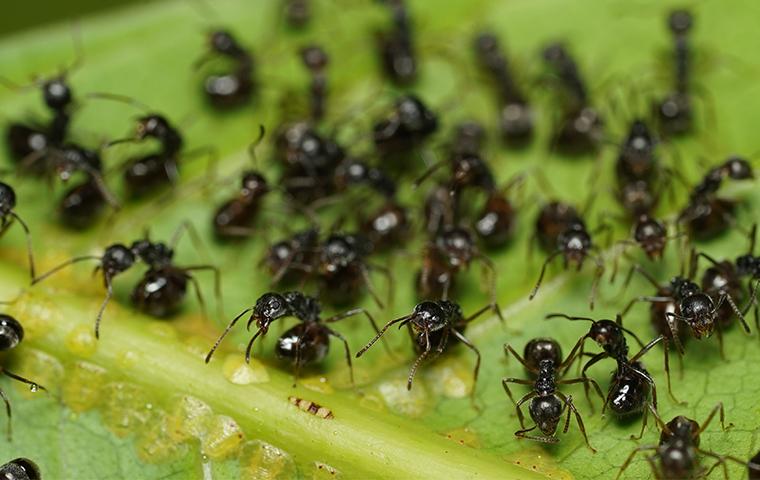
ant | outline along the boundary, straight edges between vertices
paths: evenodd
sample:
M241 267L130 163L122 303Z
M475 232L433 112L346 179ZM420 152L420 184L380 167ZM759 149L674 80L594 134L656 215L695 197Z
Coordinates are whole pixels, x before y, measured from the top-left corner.
M509 198L508 194L512 188L521 184L524 180L524 175L518 173L502 187L493 189L489 194L483 206L473 221L473 227L479 239L489 248L494 249L503 247L513 238L517 221L517 208Z
M395 83L403 85L412 83L417 78L417 63L412 36L412 28L407 8L403 0L385 0L391 10L392 18L392 26L390 30L377 33L377 42L381 63L385 74Z
M509 144L522 145L528 142L532 138L534 126L534 114L523 93L517 86L507 58L501 47L495 34L488 32L484 32L477 35L475 39L475 51L479 65L484 71L490 75L492 82L497 89L500 97L501 106L500 117L500 128L503 139Z
M661 128L667 135L680 135L689 132L693 125L693 113L691 97L689 93L689 73L691 61L691 50L688 35L693 25L693 16L688 10L675 10L668 16L668 28L673 36L674 44L675 83L674 90L653 106Z
M27 458L17 458L0 466L0 476L5 479L10 480L41 480L42 477L38 466L31 460Z
M419 142L436 132L438 128L438 119L435 113L428 108L416 95L404 95L396 99L393 109L386 117L376 122L373 128L373 137L375 146L381 153L388 154L404 153L415 147Z
M584 224L581 216L575 207L570 204L555 200L549 202L542 207L537 218L535 225L534 237L538 242L542 249L551 252L556 248L560 235L570 227L577 224Z
M508 377L502 378L502 385L506 393L515 406L521 429L515 432L516 437L547 443L558 443L560 439L556 437L557 428L566 408L568 413L562 433L567 433L570 422L570 414L574 414L580 430L588 447L592 452L597 453L595 449L590 445L582 419L574 404L571 396L567 396L557 389L558 385L582 383L587 387L589 382L593 385L600 397L605 399L598 385L594 380L587 377L568 379L562 379L574 360L573 353L563 362L555 363L554 356L562 355L559 351L552 349L548 351L538 349L528 352L529 343L526 347L526 358L530 358L534 362L539 355L546 358L540 358L537 366L530 364L517 353L511 346L505 345L505 351L510 353L531 373L535 376L534 380L521 379ZM524 396L519 401L515 400L509 387L509 383L532 385L532 391ZM532 427L526 429L521 405L531 399L529 406L529 413L534 423ZM541 431L541 435L528 435L537 428ZM541 342L532 344L534 349L536 345L545 345Z
M718 412L722 430L726 431L733 424L725 425L725 415L722 402L718 402L701 425L693 419L679 415L666 424L657 413L655 409L650 409L661 431L658 445L648 445L640 446L633 450L621 466L616 479L619 479L638 452L653 451L653 455L646 457L655 478L670 478L689 479L706 478L719 465L723 466L724 478L729 478L725 460L729 460L752 467L754 463L748 463L733 456L720 454L700 448L700 434L705 430ZM709 470L699 465L698 454L718 460ZM659 464L654 462L659 459Z
M15 211L16 203L16 194L14 189L9 185L0 181L0 235L1 237L16 220L25 233L30 276L33 281L35 277L35 268L32 247L32 243L30 231L26 223Z
M403 243L408 239L410 231L410 223L409 214L406 208L400 203L394 199L387 199L387 201L365 219L361 223L360 230L372 243L376 250L386 250L391 247L399 245Z
M657 288L658 295L652 296L639 296L631 300L623 311L621 315L625 315L635 303L643 301L655 304L662 304L666 309L664 317L673 340L679 353L683 356L684 348L679 336L678 322L684 323L696 339L711 337L713 333L717 331L721 356L725 358L723 346L722 330L718 322L720 309L724 302L728 302L733 312L740 321L746 333L750 334L750 330L741 311L737 306L731 294L726 291L720 291L717 303L697 284L691 280L696 270L698 256L692 255L691 267L688 277L676 276L666 285L662 285L639 265L632 265L625 282L626 287L630 281L634 272L638 272ZM672 311L667 307L670 303L676 308Z
M545 61L554 71L565 92L565 105L560 125L554 136L555 146L567 153L583 153L595 151L601 140L604 121L597 110L590 106L586 85L580 75L576 62L562 43L552 43L543 50L543 57Z
M480 366L481 356L479 350L463 334L467 325L489 310L495 311L501 318L500 310L496 304L487 305L466 318L459 304L448 300L437 300L435 301L423 301L415 306L412 313L390 321L360 350L355 354L358 359L381 338L391 325L397 324L401 327L407 325L409 333L412 339L414 349L418 356L409 371L407 383L407 390L411 390L414 377L419 365L432 354L431 360L436 358L452 344L460 342L476 354L476 362L473 373L473 387L471 391L471 400L474 396Z
M542 244L551 237L554 232L559 231L554 248L542 265L539 277L530 295L529 301L535 297L542 282L548 265L559 255L563 256L566 269L572 262L577 266L577 270L581 269L586 258L591 257L596 264L596 268L590 294L590 309L593 309L597 286L604 271L603 261L600 256L591 254L598 248L593 242L591 234L587 229L585 223L573 208L558 202L553 202L542 209L537 222L537 235ZM559 228L564 226L563 231Z
M209 265L179 267L173 264L174 249L184 230L191 231L190 224L184 223L175 233L169 245L162 242L152 242L147 238L133 242L129 247L118 243L107 246L102 255L86 255L71 258L33 280L33 285L42 281L68 266L84 261L98 261L95 272L102 271L103 282L106 289L106 295L99 309L95 323L95 337L99 339L99 327L105 309L113 295L113 279L118 275L127 271L138 261L145 263L149 268L131 294L131 300L139 309L155 317L164 317L174 312L180 305L185 295L188 280L193 286L205 318L205 303L197 281L191 272L201 270L211 270L215 277L215 291L217 304L220 305L220 273L216 267Z
M304 65L311 73L310 97L311 107L311 118L315 121L319 121L324 117L326 106L327 92L328 94L327 78L325 74L325 70L329 62L329 57L322 47L315 45L311 45L304 48L300 51L302 61Z
M760 451L751 458L748 464L749 476L749 480L756 480L760 479Z
M652 262L662 258L663 254L669 240L674 240L684 235L681 232L674 235L668 235L668 229L665 223L653 217L646 213L639 214L631 228L630 238L616 242L623 247L620 255L626 255L625 248L628 246L638 246ZM619 255L614 258L613 272L611 276L611 283L617 276Z
M513 354L524 367L527 372L535 374L535 372L539 367L540 362L546 359L550 360L556 365L562 364L562 349L560 344L555 339L547 337L538 337L530 340L525 345L522 358L515 351ZM503 345L505 356L509 357L509 354L514 350L507 344Z
M308 24L312 17L311 0L285 0L283 7L285 20L290 27L299 29L304 27Z
M23 339L24 335L24 330L20 322L11 316L6 314L0 314L0 352L6 352L15 349ZM28 385L33 393L40 389L46 391L45 387L13 373L0 365L0 374L4 375L12 379ZM10 442L12 435L12 430L11 421L12 413L10 401L0 387L0 396L5 404L8 419L7 428L7 437ZM1 302L4 303L13 303L11 302Z
M220 75L210 75L204 79L203 86L205 94L213 107L220 108L236 107L246 103L250 100L255 83L252 77L252 73L254 62L250 52L240 45L232 33L226 30L220 29L211 32L208 39L208 51L194 63L194 69L198 69L216 55L228 58L234 62L235 66L232 72Z
M242 316L251 312L247 325L247 330L255 321L257 330L246 346L245 361L250 362L253 343L260 336L265 336L272 322L285 317L294 317L301 322L286 331L278 340L276 351L278 357L292 361L294 369L294 384L299 377L302 366L321 362L329 351L330 337L334 337L342 341L345 347L345 356L350 373L351 383L355 384L350 352L347 340L338 332L330 328L328 324L361 314L365 315L377 333L379 331L373 317L365 309L358 307L325 319L321 318L321 308L318 299L296 291L291 291L280 294L273 292L266 293L259 297L253 307L247 308L233 319L216 342L205 358L207 364L222 341Z
M231 239L251 235L251 224L259 212L262 198L271 191L267 181L258 171L248 170L242 173L241 188L238 194L218 207L213 217L212 223L215 235L221 239Z

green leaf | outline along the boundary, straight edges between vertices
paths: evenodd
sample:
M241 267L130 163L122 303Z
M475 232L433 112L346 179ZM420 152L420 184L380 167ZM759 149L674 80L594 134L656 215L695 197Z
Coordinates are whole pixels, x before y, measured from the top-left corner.
M116 299L106 312L99 342L90 333L103 293L99 278L89 276L89 266L76 267L28 290L8 310L26 326L25 344L3 361L10 370L37 380L51 391L32 394L3 380L15 407L13 443L0 439L0 461L24 455L38 462L47 478L287 478L295 476L322 478L611 478L636 443L627 439L640 425L592 415L580 389L571 388L597 454L586 449L575 424L557 446L515 440L518 423L499 378L524 375L516 362L506 363L501 346L508 342L519 350L530 337L552 335L569 350L587 325L542 319L548 311L587 315L590 268L579 274L554 269L535 301L526 298L543 257L525 255L540 193L530 181L520 218L518 237L507 250L490 254L499 270L498 297L508 320L505 328L494 317L476 321L465 333L480 349L484 360L476 394L478 411L467 400L474 358L467 349L457 348L435 363L423 365L411 394L405 391L405 377L413 358L406 334L393 330L387 334L394 356L377 347L354 362L358 386L352 390L342 352L336 343L324 368L309 370L294 388L290 369L276 361L271 346L278 329L261 343L251 367L244 367L242 349L249 336L241 330L230 336L209 366L202 359L226 322L269 288L268 278L256 266L267 243L280 235L268 233L240 245L216 245L210 233L211 207L235 192L235 181L222 181L247 164L246 149L262 124L272 133L288 110L303 111L308 78L294 52L307 42L319 42L331 53L329 124L351 112L347 127L362 133L393 96L381 87L373 49L373 32L388 20L381 5L317 3L314 24L304 32L290 31L277 21L276 2L214 2L218 22L230 27L257 55L263 89L253 108L224 114L210 112L200 94L200 76L190 68L203 49L208 21L188 2L156 3L81 20L80 27L86 62L70 79L82 103L72 128L76 139L90 146L128 134L136 111L128 106L82 98L87 91L130 95L184 125L190 149L212 145L220 155L219 178L209 183L202 160L183 164L183 183L168 200L128 204L114 219L87 233L70 233L55 222L55 202L61 192L32 179L11 179L19 196L18 212L30 223L41 272L74 255L99 252L111 242L130 242L149 227L153 238L167 239L182 221L191 220L207 244L199 255L188 243L179 248L177 264L212 262L223 271L225 317L206 322L190 299L183 314L166 322L137 315L128 304L129 287L139 278L129 274L117 279ZM540 46L553 39L568 40L600 104L616 99L620 107L607 112L610 138L620 138L636 107L632 97L665 91L668 72L655 60L669 46L663 2L560 1L484 2L418 2L413 5L423 61L417 92L436 108L444 108L442 132L431 144L441 146L455 121L472 117L494 125L495 102L473 70L469 37L482 25L500 33L526 81L536 75ZM664 147L663 160L671 162L677 149L685 177L695 183L706 168L733 152L751 154L757 150L755 128L757 5L748 1L708 2L696 6L695 46L701 98L699 135ZM644 360L658 382L662 418L683 414L701 421L719 400L724 402L732 428L724 434L715 423L703 434L702 447L746 459L756 450L758 342L733 327L725 336L728 361L720 360L715 339L688 342L683 377L674 376L675 393L689 405L675 406L666 396L659 351ZM599 157L603 178L588 181L595 159L564 159L547 151L553 100L537 85L529 88L542 113L539 138L526 150L513 153L493 142L487 150L501 180L537 165L548 175L560 198L580 204L595 194L594 214L617 209L611 194L613 147ZM0 41L2 74L19 83L35 74L51 74L74 58L68 24L12 36ZM0 298L11 298L27 283L23 237L15 226L4 236L0 253ZM379 259L394 269L394 303L381 311L366 299L358 301L383 322L409 312L414 302L412 261L401 255ZM0 110L5 120L44 114L37 93L0 91ZM618 285L603 285L595 316L611 317L634 295L652 288L636 281L623 296ZM468 313L488 302L476 267L466 275L457 298ZM735 230L716 241L698 246L714 256L732 258L747 247L743 234ZM746 205L738 220L744 226L756 220L760 196L755 181L729 191ZM358 318L337 325L355 352L373 335L370 327ZM653 337L646 307L637 307L625 321L643 338ZM335 418L323 419L300 410L289 397L303 398L328 408ZM663 280L678 270L678 247L672 245L666 263L654 269ZM135 149L128 147L109 149L104 161L115 166ZM602 362L591 371L605 388L612 364ZM650 475L642 457L626 473L632 479ZM677 203L667 199L661 214L673 214L686 195L680 190ZM258 155L262 163L271 157L271 141ZM201 285L214 308L210 278ZM366 139L359 134L355 150L367 150ZM407 252L413 255L423 246L419 237ZM652 427L641 443L658 441ZM743 467L730 465L731 476L741 476ZM118 191L117 175L108 182Z

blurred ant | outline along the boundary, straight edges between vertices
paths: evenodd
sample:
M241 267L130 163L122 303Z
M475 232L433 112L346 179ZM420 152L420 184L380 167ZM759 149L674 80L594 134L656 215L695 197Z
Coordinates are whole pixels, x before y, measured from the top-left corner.
M621 314L625 315L635 303L642 301L667 305L672 303L675 307L674 311L666 310L664 317L673 340L679 353L683 356L684 350L679 336L678 323L684 323L696 339L708 338L717 331L721 355L724 359L722 330L718 321L720 309L725 300L730 305L733 312L741 323L746 333L750 333L749 327L730 293L726 291L720 291L717 303L695 283L691 279L696 271L698 257L693 256L688 277L676 276L666 285L662 285L639 265L633 265L630 270L625 282L626 287L631 279L634 272L638 272L657 288L658 296L639 296L631 300Z
M324 117L328 90L327 81L325 70L329 62L329 57L325 51L319 46L315 45L311 45L304 48L300 51L301 58L304 65L310 72L312 77L310 88L311 117L314 122L319 121Z
M428 108L419 98L413 95L404 95L396 99L394 107L384 118L375 123L373 127L373 137L375 146L380 153L386 155L404 153L414 148L417 144L437 131L438 127L438 119L435 113Z
M401 327L407 325L409 333L412 339L414 349L418 356L409 371L407 383L407 390L411 390L414 377L419 365L432 354L431 360L435 359L451 345L460 342L476 354L476 362L473 373L473 386L470 399L474 399L481 358L479 350L462 334L468 324L479 317L488 310L492 310L501 316L498 306L494 304L485 306L468 317L464 317L460 304L447 300L436 301L423 301L415 306L412 313L390 321L356 354L357 359L361 356L379 340L391 325L397 324Z
M668 241L682 237L683 233L677 233L673 235L668 235L668 229L665 223L645 213L641 213L636 219L631 228L631 232L629 238L616 242L622 247L620 254L615 256L613 270L610 281L614 283L618 269L618 265L620 256L627 256L626 251L626 247L631 246L638 246L646 255L652 261L661 259Z
M475 37L475 51L479 65L490 77L491 82L498 91L501 106L499 123L502 136L507 143L517 145L524 145L532 138L534 125L534 113L521 90L517 86L507 58L501 47L495 34L488 32L482 32Z
M290 27L299 29L304 27L308 24L312 17L311 0L284 0L283 3L284 16L287 23Z
M567 433L569 426L571 413L574 415L587 446L593 453L597 452L589 443L581 416L574 404L571 396L567 396L557 389L558 385L582 383L587 387L589 382L594 386L601 399L605 399L597 383L588 377L568 379L562 378L574 360L572 353L564 362L557 363L551 358L542 358L538 363L538 367L531 366L513 350L511 346L506 346L506 350L511 353L519 362L535 376L535 380L530 380L506 377L502 379L502 385L506 393L515 406L521 429L515 432L516 437L547 443L558 443L560 439L556 437L557 428L566 408L567 414L563 433ZM532 386L532 391L524 396L519 401L515 401L508 383L513 383ZM530 399L529 413L534 423L534 427L526 428L521 406ZM537 428L541 431L541 435L527 435Z
M218 306L221 302L220 273L216 267L209 265L179 267L173 264L173 257L176 245L185 229L194 234L189 223L183 223L175 232L169 244L161 242L152 242L147 238L133 242L129 247L122 244L112 244L105 249L102 255L86 255L71 258L33 280L33 285L42 281L68 266L84 261L98 261L95 272L102 271L103 282L106 289L106 295L99 309L95 323L95 337L99 339L99 325L105 309L113 295L112 281L116 276L130 269L137 261L141 261L149 267L136 287L132 290L131 301L141 310L154 317L163 317L172 313L179 307L186 293L188 280L193 286L204 316L207 317L205 303L197 281L190 271L211 270L215 276L215 293Z
M303 285L304 275L315 271L315 264L319 247L319 231L315 228L311 228L297 232L291 236L270 246L260 263L266 266L272 276L271 285L292 284L300 276Z
M22 325L14 318L6 314L0 314L0 352L5 352L10 351L17 347L24 337L24 331ZM47 391L44 387L21 376L15 374L0 365L0 374L30 386L30 391L35 392L40 389ZM12 432L11 420L12 414L10 400L0 387L0 396L5 404L7 417L7 440L11 442ZM13 303L12 302L1 302L3 303Z
M564 202L556 200L552 200L544 205L540 211L536 221L533 237L539 244L542 249L549 252L553 251L557 246L560 234L565 231L573 225L583 223L581 216L574 206ZM532 244L533 240L529 243Z
M691 237L702 240L706 240L719 235L724 232L735 223L734 218L736 202L716 196L718 191L724 179L729 178L735 180L749 180L754 179L754 172L749 162L744 158L733 156L721 164L709 170L700 182L692 190L688 204L679 212L678 223L686 223Z
M251 53L240 45L231 32L223 29L211 31L208 37L208 51L201 56L194 64L193 69L198 69L216 56L224 57L233 61L235 65L232 72L219 75L210 75L205 78L203 84L204 93L214 108L227 108L241 106L249 101L255 85L252 74L254 62Z
M0 466L0 476L5 479L10 480L41 480L42 478L39 468L31 459L21 457L10 461Z
M658 119L660 128L666 135L681 135L691 130L693 126L693 112L691 96L689 92L689 84L691 57L691 48L688 35L692 27L693 21L692 14L686 10L675 10L668 16L668 27L673 36L674 44L674 59L675 70L673 91L652 107Z
M489 248L494 249L503 247L513 238L517 222L517 208L507 195L514 188L522 184L525 178L523 174L516 174L504 186L494 189L489 193L484 205L473 220L473 227L479 239Z
M676 403L680 403L672 392L669 368L668 340L665 336L661 336L644 345L636 334L623 326L622 315L618 314L615 320L603 319L598 320L587 317L571 316L560 313L547 314L545 319L562 318L574 321L588 321L592 324L587 333L579 338L569 357L583 359L584 353L585 340L592 339L604 350L594 355L583 365L581 372L581 378L587 378L587 370L593 365L606 358L612 358L618 363L618 369L619 385L624 385L628 381L644 380L642 376L635 373L631 376L624 372L625 368L629 367L661 340L664 344L664 362L669 394ZM633 359L629 360L629 349L624 333L634 338L642 349ZM584 385L587 397L588 395L588 385ZM654 403L656 408L656 393Z
M384 0L391 10L392 18L392 25L389 30L377 33L377 42L381 63L385 74L395 83L403 85L412 83L417 78L417 63L412 34L412 27L407 9L404 0Z
M25 232L29 270L32 281L35 279L35 268L32 247L31 235L28 226L19 215L15 212L16 202L16 194L14 189L9 185L0 181L0 235L1 237L16 220Z
M255 305L244 310L232 320L206 356L205 360L208 364L215 351L240 318L251 312L247 325L247 330L255 322L257 330L246 346L245 359L249 364L254 341L260 336L265 336L272 322L285 317L294 317L301 322L284 332L278 340L276 348L277 357L292 361L294 369L294 386L300 375L300 370L305 365L319 363L325 358L329 351L330 337L334 337L343 342L352 385L354 384L354 378L350 352L347 340L338 332L330 328L328 324L361 314L365 315L375 330L380 333L372 316L363 308L355 308L325 319L321 318L321 308L317 299L296 291L281 293L268 292L258 298Z
M722 402L719 402L711 411L701 426L697 421L681 415L674 417L668 424L663 421L655 409L650 409L661 432L658 445L643 445L634 449L621 466L616 479L620 478L638 452L654 451L647 459L655 478L671 478L688 479L707 478L715 468L722 465L725 479L729 477L725 460L730 460L743 465L754 465L730 455L719 454L700 448L700 434L704 432L718 412L722 430L726 431L733 424L725 425L725 415ZM716 463L709 469L699 466L698 454L716 459ZM659 459L659 464L654 462Z
M558 128L554 135L554 145L566 154L595 152L602 139L603 120L597 110L590 106L586 85L580 75L576 62L562 43L552 43L543 50L543 59L554 72L565 92L564 109Z

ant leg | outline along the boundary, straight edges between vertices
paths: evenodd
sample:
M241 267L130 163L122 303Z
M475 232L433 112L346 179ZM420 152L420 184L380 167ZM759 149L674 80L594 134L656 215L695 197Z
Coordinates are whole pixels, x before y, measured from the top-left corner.
M473 373L473 384L472 391L471 395L475 396L474 395L477 383L481 361L481 355L479 351L475 345L470 342L466 337L455 329L451 328L451 332L457 339L471 350L476 354L476 362L475 367Z
M368 272L366 266L361 266L360 270L363 281L366 287L368 292L375 302L380 309L384 309L384 305L378 296L374 289L374 287Z
M594 310L594 303L599 283L600 282L604 272L604 265L602 259L598 256L593 256L595 264L596 262L596 267L592 284L589 301L590 303L590 310Z
M358 358L362 355L386 332L388 328L394 324L411 320L413 317L412 315L408 315L390 321L380 330L372 340L356 353L356 358Z
M31 236L30 231L27 225L20 216L13 211L10 211L9 214L15 218L19 223L24 231L26 239L27 252L31 281L33 282L36 278Z
M669 364L669 342L667 337L663 336L664 367L666 375L667 386L669 395L674 402L678 404L685 405L687 404L687 402L679 401L675 396L672 390L670 369ZM681 361L682 359L680 356L679 358ZM682 369L682 362L681 367Z
M217 307L217 313L220 318L224 317L223 306L221 282L221 273L219 269L212 265L199 265L197 266L191 266L182 268L185 272L194 271L212 271L214 278L214 294ZM196 285L197 292L201 293L197 287L197 282Z
M699 429L693 436L695 438L699 436L703 432L704 432L717 413L719 413L719 418L722 430L725 431L729 428L733 427L733 423L729 423L728 427L726 427L725 422L725 414L724 407L722 402L718 402L715 407L714 406L708 416L701 425Z
M535 430L536 426L526 429L515 432L515 436L522 439L537 441L544 443L554 444L559 443L559 439L555 436L533 435L525 435L525 433Z
M607 352L603 351L594 355L583 367L581 371L581 379L591 379L587 375L587 370L596 363L603 359L610 357L610 356ZM589 398L589 387L588 382L584 382L584 392L587 399Z
M484 267L489 273L488 284L489 282L489 293L491 300L491 305L497 305L497 296L496 291L497 285L497 275L495 267L493 263L489 258L479 253L478 252L477 257L480 260ZM503 324L504 320L501 314L500 310L497 309L496 312L500 319Z
M572 396L566 396L560 392L556 392L557 396L558 396L563 400L565 404L568 408L568 421L569 419L569 412L572 411L578 424L580 430L584 438L587 447L594 453L596 453L596 449L591 446L588 439L584 423L580 414L573 403ZM569 420L565 425L564 433L566 433L568 428Z
M231 330L238 321L241 318L247 313L251 311L253 307L249 307L242 312L233 319L226 328L222 334L217 340L210 351L207 355L205 359L205 363L209 363L212 356L222 341Z
M0 373L10 378L30 386L30 391L35 392L38 390L42 390L46 392L48 391L44 386L37 384L37 383L25 378L11 372L6 369L0 368Z
M670 302L673 300L671 297L663 296L638 296L631 300L619 315L620 315L622 319L635 304L639 302L660 303L665 303Z
M393 296L394 292L393 288L394 282L394 278L392 273L389 269L384 266L375 264L372 264L367 267L371 270L375 270L379 272L386 278L388 290L387 299L387 304L393 304ZM367 274L365 277L365 282L368 282L369 277ZM379 306L383 309L382 305Z
M203 318L207 323L209 320L205 301L202 294L198 281L194 276L190 275L184 275L191 283L193 285Z
M529 300L532 300L535 296L541 284L545 274L546 269L549 263L556 257L563 252L560 250L556 250L550 254L545 261L542 266L539 277L536 284L534 288L529 296Z
M520 405L526 401L538 395L534 392L530 392L523 397L519 402L516 402L508 386L508 383L513 383L525 385L533 385L533 381L521 379L504 377L506 378L502 378L502 385L504 390L515 406L519 422L520 422L521 428L525 429L524 422L524 417L521 410Z
M749 326L746 321L743 314L738 307L730 294L725 291L722 295L729 304L734 313L737 317L741 323L746 333L749 334L751 333Z
M593 386L596 393L597 393L603 402L605 398L598 383L593 379L589 377L584 378L564 379L557 381L557 384L568 384L585 383L589 383ZM593 404L588 395L586 397L593 414Z
M508 359L510 352L514 356L519 363L523 365L526 369L532 373L536 374L539 372L534 368L528 366L524 358L517 353L510 345L504 344L503 348L504 348L505 355Z
M361 307L357 307L346 311L342 313L334 315L322 321L324 323L332 323L354 316L361 314L365 315L369 321L377 335L381 333L374 319L370 313L365 309ZM386 349L390 354L390 350L386 342L382 339Z
M621 466L617 476L616 475L615 480L618 480L626 469L627 469L630 464L635 456L640 452L650 450L657 450L657 446L651 445L644 446L640 446L634 449L629 455Z
M684 348L682 343L680 339L676 321L679 318L674 313L670 312L666 312L665 316L666 322L668 326L675 345L680 356L683 356L684 352ZM721 352L722 350L722 339L721 342Z
M355 386L354 374L352 364L351 356L349 346L347 340L338 332L331 329L327 327L324 327L330 335L334 336L343 342L345 348L345 352L347 364L349 368L351 384Z
M3 401L6 408L7 420L6 435L9 442L11 441L12 437L12 410L9 398L7 396L4 391L0 388L0 397Z
M524 417L521 408L524 403L539 395L534 391L530 392L521 398L519 401L515 403L516 411L520 422L521 428L525 429L524 424ZM503 384L504 386L504 381Z
M619 312L616 316L616 320L615 321L617 324L621 329L622 330L627 333L634 338L641 348L645 347L643 343L636 334L623 326L623 318L622 316Z
M95 335L96 339L99 339L99 328L102 317L106 307L113 295L112 281L110 276L104 276L106 287L106 295L103 301L96 317L95 326Z
M708 476L718 465L722 466L724 477L727 480L728 478L727 464L726 460L730 460L739 464L746 467L750 466L750 464L744 460L743 460L731 455L717 454L713 452L696 447L696 451L701 454L707 456L717 459L716 464L711 467L706 476Z
M483 307L468 317L464 319L464 323L469 323L475 320L479 317L484 313L490 309L495 310L500 317L500 311L497 304L493 303Z

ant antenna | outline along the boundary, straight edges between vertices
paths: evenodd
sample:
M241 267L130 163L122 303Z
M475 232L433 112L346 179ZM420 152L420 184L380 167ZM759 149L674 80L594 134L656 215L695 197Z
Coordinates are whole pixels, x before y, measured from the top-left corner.
M360 357L375 343L382 337L389 327L397 323L402 322L399 328L413 319L413 315L407 315L402 317L389 321L376 335L373 339L368 342L363 348L356 353L356 358Z
M32 281L32 286L51 276L61 270L73 264L84 261L89 260L95 260L102 261L102 257L94 255L87 255L83 256L74 257L62 263L45 273L39 277L34 278Z
M147 113L153 111L152 108L136 99L125 95L102 92L91 92L86 94L87 98L107 100L118 102L132 106Z
M221 343L222 341L231 330L238 321L241 318L247 313L253 310L253 307L249 307L242 312L233 319L226 328L222 334L217 340L205 358L205 363L208 364L211 358Z
M14 219L18 221L24 231L26 239L28 260L29 264L30 274L32 281L34 281L35 275L35 267L33 255L31 235L27 224L23 220L15 211L11 210L9 213Z
M259 124L259 134L256 140L251 143L248 148L248 153L250 158L254 164L254 168L257 168L259 163L258 158L256 154L256 150L263 140L266 134L266 130L263 124Z

